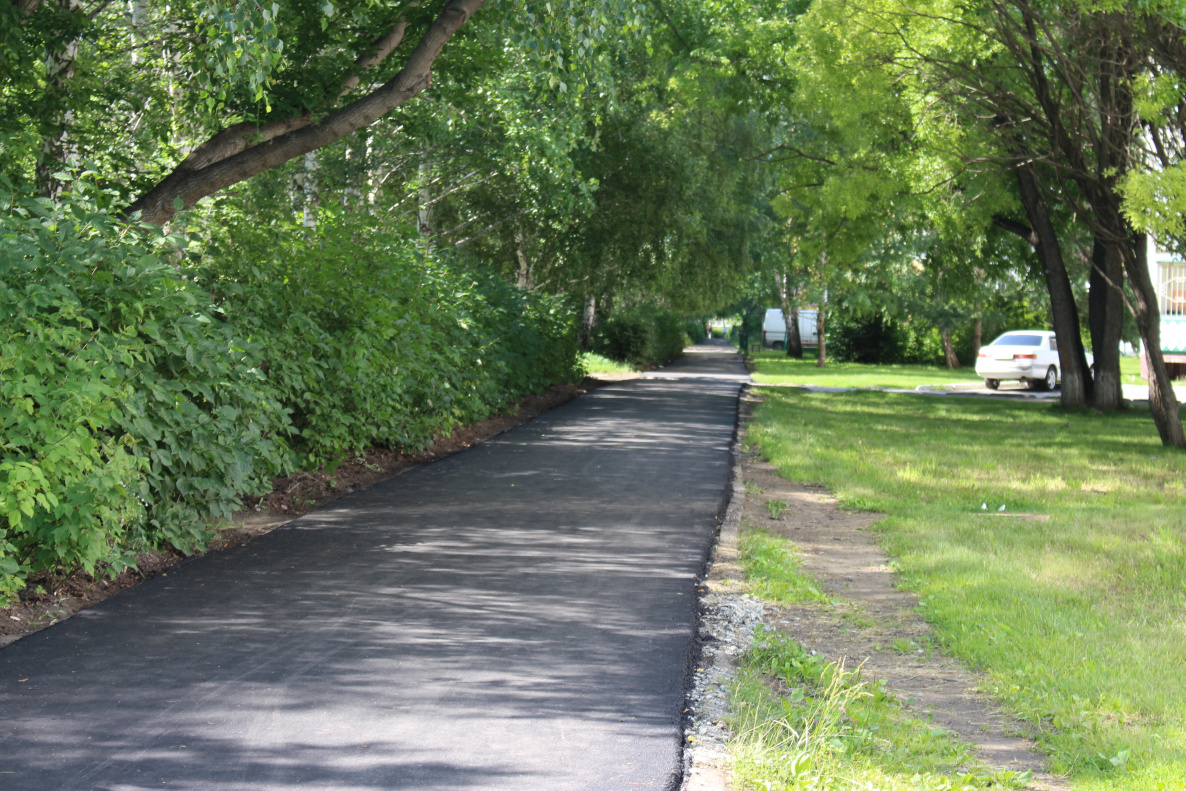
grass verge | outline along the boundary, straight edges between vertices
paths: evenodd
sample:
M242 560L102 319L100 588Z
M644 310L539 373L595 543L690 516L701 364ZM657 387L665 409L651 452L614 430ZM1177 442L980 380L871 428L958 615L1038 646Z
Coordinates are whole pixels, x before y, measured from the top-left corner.
M748 528L740 532L738 540L739 555L745 569L747 581L752 593L765 601L781 605L810 602L827 603L829 598L807 577L798 571L800 563L797 551L791 542L762 530Z
M1021 788L1029 777L1009 772L988 773L968 768L974 763L965 745L945 730L907 716L898 702L888 695L883 683L863 683L859 670L848 669L807 654L796 642L776 633L759 631L732 687L733 783L738 789L877 789L881 791L968 791L975 789Z
M611 373L630 373L638 370L633 366L627 363L614 360L592 352L585 352L580 355L580 363L588 375Z
M952 371L936 366L912 365L876 365L830 362L823 369L816 367L814 358L801 360L787 357L781 352L759 352L751 356L754 366L753 379L760 384L786 384L860 388L875 387L898 389L914 389L919 385L941 385L962 382L976 382L980 380L970 367Z
M788 479L829 486L846 505L887 513L878 528L904 583L921 594L923 610L943 648L987 674L991 691L1032 728L1058 771L1068 773L1076 790L1179 791L1186 787L1186 454L1162 448L1146 411L1109 415L1068 413L1048 405L973 399L929 399L875 392L827 394L771 389L756 414L749 436Z

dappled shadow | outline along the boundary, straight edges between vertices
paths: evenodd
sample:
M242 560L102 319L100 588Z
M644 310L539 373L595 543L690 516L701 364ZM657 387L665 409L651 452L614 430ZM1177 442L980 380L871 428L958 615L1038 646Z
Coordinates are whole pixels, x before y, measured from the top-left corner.
M696 618L694 583L714 534L717 510L726 484L737 385L729 381L637 381L598 390L480 446L357 493L246 545L185 566L0 651L1 787L8 789L126 789L152 787L203 789L339 788L667 788L679 774L682 685Z

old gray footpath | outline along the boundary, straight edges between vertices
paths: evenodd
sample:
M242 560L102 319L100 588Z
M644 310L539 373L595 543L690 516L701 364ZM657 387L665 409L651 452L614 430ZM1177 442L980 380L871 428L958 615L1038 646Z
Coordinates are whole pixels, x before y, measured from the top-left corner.
M695 629L695 582L712 541L725 490L742 365L727 346L698 347L655 377L602 388L474 448L337 501L247 545L187 565L0 650L0 789L202 789L617 789L668 789L679 781L682 700Z

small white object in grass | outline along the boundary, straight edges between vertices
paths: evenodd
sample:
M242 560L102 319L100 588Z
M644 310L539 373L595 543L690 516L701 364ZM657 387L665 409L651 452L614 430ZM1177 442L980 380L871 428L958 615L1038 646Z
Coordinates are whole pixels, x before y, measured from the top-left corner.
M998 509L998 512L1004 512L1006 509L1006 505L1002 504Z
M986 503L982 503L981 508L983 510L987 510L987 505Z

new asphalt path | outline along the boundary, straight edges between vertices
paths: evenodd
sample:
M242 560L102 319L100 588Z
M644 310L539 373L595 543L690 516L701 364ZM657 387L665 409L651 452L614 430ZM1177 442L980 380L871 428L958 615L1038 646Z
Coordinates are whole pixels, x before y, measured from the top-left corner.
M649 378L604 387L464 452L351 495L245 545L184 565L0 650L0 789L7 791L178 789L209 791L295 789L583 789L602 791L674 788L679 783L684 693L695 634L697 580L712 542L726 489L742 363L727 346L700 346Z

